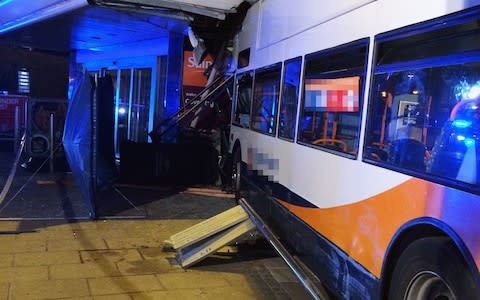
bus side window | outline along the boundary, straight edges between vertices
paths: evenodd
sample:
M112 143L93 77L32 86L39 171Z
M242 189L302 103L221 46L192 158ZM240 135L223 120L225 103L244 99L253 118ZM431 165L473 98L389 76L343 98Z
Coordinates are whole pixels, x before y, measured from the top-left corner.
M255 76L255 83L252 110L252 121L251 128L258 131L272 135L275 135L278 103L279 98L281 74L281 64L278 64L272 67L269 67L263 70L257 70Z
M252 91L253 77L251 72L237 75L237 93L235 110L234 115L234 123L243 127L250 127L250 114L252 98Z
M279 137L292 141L293 141L295 134L298 100L299 89L301 70L301 65L302 59L299 57L286 62L285 62L283 83L282 90L282 98L280 103L279 116Z
M468 28L479 26L475 20L469 25L456 25L452 28L446 29L441 28L411 36L397 38L391 35L389 39L376 43L377 53L373 78L365 145L364 158L388 165L429 175L456 184L478 185L480 181L480 67L478 57L472 56L465 60L458 60L458 54L480 49L475 39L477 34ZM437 60L435 56L442 56L442 61ZM459 34L452 35L453 30Z
M334 50L328 50L305 56L305 75L303 88L304 90L300 114L298 141L304 143L355 156L357 152L359 134L361 97L365 75L365 69L367 54L367 42L363 40Z
M397 166L418 171L424 171L426 166L426 159L428 155L427 142L428 127L427 122L427 114L431 107L431 98L425 92L426 73L416 70L416 72L412 71L376 75L375 80L378 90L373 93L374 97L371 102L370 131L371 137L366 147L367 157L376 160L386 161Z

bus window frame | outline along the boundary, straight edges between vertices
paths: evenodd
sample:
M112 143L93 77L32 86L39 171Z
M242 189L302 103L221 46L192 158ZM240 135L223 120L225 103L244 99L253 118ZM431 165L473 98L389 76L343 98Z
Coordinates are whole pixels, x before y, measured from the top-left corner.
M284 66L282 62L278 62L254 70L253 82L252 86L252 99L250 113L250 120L249 129L255 132L263 134L268 136L275 137L277 136L278 119L279 111L279 106L281 94L282 82L283 70L283 66ZM280 80L279 91L276 103L276 112L275 121L274 132L270 133L260 130L253 128L253 108L255 100L255 92L257 77L257 73L267 72L276 68L280 68Z
M249 117L251 118L252 111L253 93L255 78L255 70L251 69L237 73L235 76L234 89L235 96L234 101L234 109L232 109L231 122L232 125L237 127L246 129L250 129L251 120L249 120L248 125L249 126L246 126L236 122L235 114L236 114L238 107L238 78L248 73L251 75L252 79L252 96L250 104L250 108Z
M369 37L365 37L351 42L311 53L305 55L302 62L302 69L299 108L298 106L296 134L295 142L300 145L319 150L353 160L357 160L360 152L360 143L362 127L362 120L364 103L368 100L364 97L367 80L369 74L367 74L369 62L368 58L370 49L369 48L371 41ZM320 73L318 73L318 77L324 74L327 79L347 77L344 75L359 76L361 80L359 87L359 105L357 127L356 149L355 154L342 151L335 150L321 145L317 145L302 141L299 138L301 119L303 112L302 106L303 107L305 99L305 78L307 62L310 60L321 58L336 53L343 52L364 47L365 47L365 56L362 70L360 75L350 70L332 70Z
M299 56L283 61L282 80L280 90L279 100L278 107L279 111L277 115L277 127L276 132L277 132L276 136L278 139L293 143L295 143L297 136L297 124L298 126L300 108L302 93L303 80L304 56ZM300 62L300 69L299 80L298 85L299 83L298 90L296 96L296 107L295 122L293 130L293 138L291 139L279 135L280 129L280 110L282 103L283 94L286 74L286 64L297 61L298 59Z
M381 43L423 34L440 28L451 27L462 23L466 23L476 18L480 15L480 6L460 13L454 13L441 17L416 24L410 25L383 33L377 34L373 39L374 46L367 103L367 111L365 122L362 156L361 158L362 162L417 178L476 195L480 195L480 186L451 178L443 177L423 171L419 171L398 166L392 163L373 159L368 157L367 151L369 135L371 128L371 121L373 114L373 99L375 98L373 85L375 84L375 76L391 72L400 72L415 69L441 67L466 63L480 62L480 51L470 51L462 54L456 53L449 55L430 57L409 61L405 61L389 64L378 64L378 48Z

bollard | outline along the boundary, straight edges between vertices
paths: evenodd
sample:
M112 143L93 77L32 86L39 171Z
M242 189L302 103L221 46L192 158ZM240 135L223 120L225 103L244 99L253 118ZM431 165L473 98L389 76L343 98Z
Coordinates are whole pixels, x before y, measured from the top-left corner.
M19 134L19 107L17 106L15 107L14 124L14 131L13 148L15 154L18 150Z

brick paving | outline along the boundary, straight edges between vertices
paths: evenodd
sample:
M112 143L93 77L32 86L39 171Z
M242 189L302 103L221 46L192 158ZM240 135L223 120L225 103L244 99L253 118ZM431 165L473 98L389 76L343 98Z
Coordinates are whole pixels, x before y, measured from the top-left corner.
M0 299L162 299L310 299L287 266L275 254L271 248L263 246L239 245L237 253L217 254L188 269L180 268L175 259L175 253L163 249L163 241L171 235L200 221L195 219L161 220L107 220L74 222L22 221L0 221ZM14 234L15 229L24 233Z
M70 173L39 173L31 179L32 172L19 167L11 189L0 209L0 300L57 299L99 300L104 299L230 299L311 299L285 264L265 241L240 244L230 250L237 251L218 253L187 269L180 267L176 261L174 252L164 250L163 242L173 234L234 206L235 202L230 195L221 196L221 191L205 192L201 189L155 187L115 186L119 193L113 189L101 191L97 200L97 211L102 219L93 221L87 219L88 211ZM11 167L11 154L0 153L0 189L5 182ZM10 201L15 192L25 185L20 193Z

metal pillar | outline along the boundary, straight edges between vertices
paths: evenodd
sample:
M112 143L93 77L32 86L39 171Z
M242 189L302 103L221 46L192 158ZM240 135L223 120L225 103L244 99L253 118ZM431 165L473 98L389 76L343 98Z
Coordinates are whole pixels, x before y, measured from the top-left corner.
M18 149L20 132L19 126L20 128L19 113L19 107L17 106L15 107L14 124L14 132L13 147L14 153L17 153Z
M54 113L50 114L50 162L50 173L53 173L54 171L54 148L55 144L54 127Z

